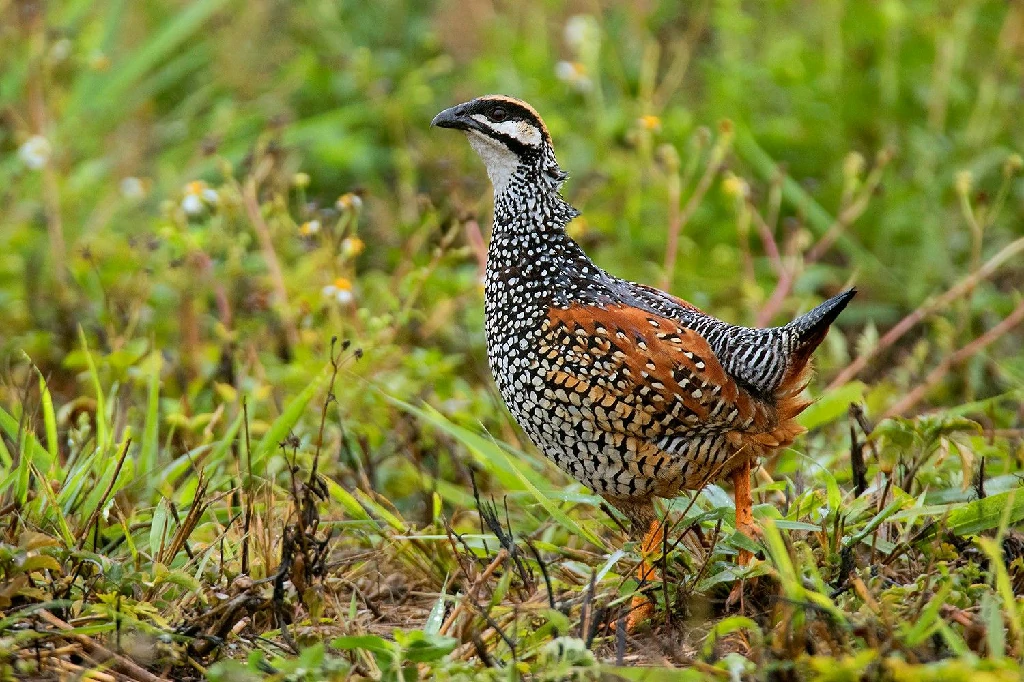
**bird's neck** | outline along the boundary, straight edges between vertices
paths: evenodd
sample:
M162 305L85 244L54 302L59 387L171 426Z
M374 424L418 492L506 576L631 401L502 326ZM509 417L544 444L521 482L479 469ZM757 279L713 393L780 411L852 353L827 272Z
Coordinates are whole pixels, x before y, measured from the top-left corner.
M513 174L503 190L495 192L494 221L488 257L488 266L492 268L518 267L525 261L555 258L563 251L575 245L565 232L567 224L580 213L560 196L559 189L565 177L560 171L555 176L541 169L521 166Z

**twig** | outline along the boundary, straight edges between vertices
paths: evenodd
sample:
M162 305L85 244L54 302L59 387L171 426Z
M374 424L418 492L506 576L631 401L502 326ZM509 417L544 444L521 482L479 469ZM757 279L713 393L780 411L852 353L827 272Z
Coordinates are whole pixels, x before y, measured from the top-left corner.
M908 411L924 398L930 389L940 382L953 367L963 362L977 353L1024 321L1024 300L1005 319L984 334L950 355L927 375L924 381L916 387L901 400L887 410L883 418L891 417Z
M480 226L478 222L475 218L471 218L464 223L467 240L472 250L477 261L479 271L482 276L486 269L487 257L487 250Z
M866 491L867 487L866 473L867 469L863 455L864 443L860 442L857 436L858 413L863 414L863 409L858 403L851 403L849 407L850 421L849 425L851 442L851 465L855 496L858 497Z
M82 534L79 538L77 544L77 549L82 549L85 541L94 523L98 522L98 518L102 510L118 479L132 441L129 437L125 443L124 447L119 458L112 478L106 489L100 499L99 503L90 516L88 521L82 528ZM99 414L96 419L102 418Z
M476 579L467 592L465 596L455 607L452 612L442 625L438 633L443 635L448 633L457 618L462 612L467 599L475 599L476 593L479 589L501 564L508 558L509 552L503 547L497 554L494 559Z
M282 269L274 247L269 228L261 212L257 195L257 186L255 177L250 177L245 184L243 192L243 202L248 216L258 237L265 261L270 272L283 324L289 343L293 347L297 346L299 340L298 333L290 314L288 296Z
M722 166L733 139L733 132L732 123L724 120L720 125L720 132L719 139L712 148L707 166L697 185L683 209L670 224L666 250L661 288L668 289L673 277L677 257L679 237L683 229L703 199Z
M960 281L945 293L929 302L925 302L899 322L883 336L874 347L850 363L826 388L826 393L850 381L865 368L870 360L884 350L891 346L918 323L937 309L943 308L972 290L979 282L991 276L1005 263L1024 249L1024 236L1007 245L977 270Z
M83 648L101 663L108 663L113 667L128 675L144 682L171 682L167 678L159 677L151 673L129 659L107 649L88 636L72 632L73 627L45 610L41 610L37 613L43 620L62 631L61 636L79 643Z

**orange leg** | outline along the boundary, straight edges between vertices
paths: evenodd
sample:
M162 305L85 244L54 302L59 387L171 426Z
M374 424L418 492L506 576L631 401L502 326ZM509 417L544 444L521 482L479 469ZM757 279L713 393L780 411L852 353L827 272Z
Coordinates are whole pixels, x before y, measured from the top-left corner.
M651 523L642 541L640 551L642 561L637 570L637 577L641 584L648 583L657 578L657 571L648 560L648 556L655 552L663 541L663 526L659 520L655 519ZM654 607L652 601L645 596L639 594L633 597L629 614L627 620L627 631L632 631L653 615Z
M753 519L752 508L753 503L750 484L751 464L750 459L746 459L732 474L734 489L736 516L736 529L751 539L755 539L758 533L757 527ZM752 553L746 550L740 550L737 561L742 566L747 565L753 557Z
M748 459L732 473L734 488L736 516L736 529L751 539L755 539L759 533L759 529L753 519L752 508L753 503L750 484L751 463ZM742 607L741 599L743 594L742 581L735 584L726 602L728 606L741 602ZM740 549L736 562L741 566L746 566L754 556L749 550Z

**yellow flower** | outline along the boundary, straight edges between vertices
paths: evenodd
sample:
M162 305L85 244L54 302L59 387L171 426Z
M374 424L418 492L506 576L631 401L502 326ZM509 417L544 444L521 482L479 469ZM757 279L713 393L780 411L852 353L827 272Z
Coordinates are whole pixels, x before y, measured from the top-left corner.
M660 117L648 113L647 115L641 116L638 121L641 127L652 132L658 132L661 128L661 121Z
M344 194L337 200L336 205L337 208L342 211L356 210L360 208L362 204L362 199L356 194L350 192L345 194Z
M968 194L972 190L974 180L972 172L968 170L956 172L954 184L958 193L964 195Z
M320 231L321 225L320 221L316 220L313 220L302 223L299 227L299 232L301 236L308 237L318 233Z
M732 173L727 173L722 181L722 189L723 193L730 197L737 198L747 197L749 188L746 181Z
M352 258L358 256L365 248L365 243L359 237L350 237L342 240L340 247L341 252L345 257Z

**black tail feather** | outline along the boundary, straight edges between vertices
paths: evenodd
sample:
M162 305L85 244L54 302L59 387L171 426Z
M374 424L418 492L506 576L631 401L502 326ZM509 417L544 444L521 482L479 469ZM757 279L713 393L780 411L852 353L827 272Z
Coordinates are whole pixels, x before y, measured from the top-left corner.
M829 299L808 312L789 323L788 327L797 332L797 350L802 351L809 354L822 342L830 326L858 292L854 287Z

